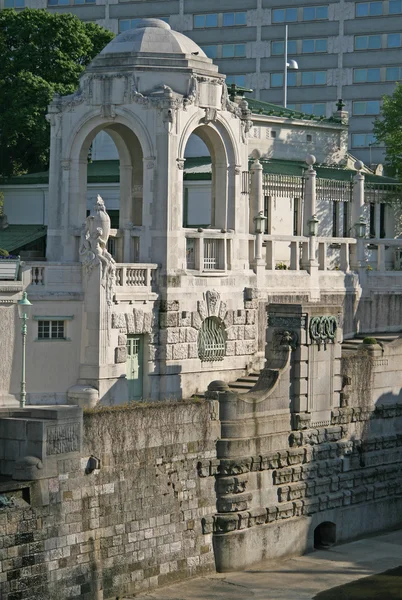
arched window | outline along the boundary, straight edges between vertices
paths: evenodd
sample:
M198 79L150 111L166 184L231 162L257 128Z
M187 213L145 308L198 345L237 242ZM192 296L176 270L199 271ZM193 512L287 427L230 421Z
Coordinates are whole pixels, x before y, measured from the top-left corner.
M220 361L224 359L226 352L226 332L224 324L218 317L208 317L203 321L198 338L198 354L201 361L205 362Z

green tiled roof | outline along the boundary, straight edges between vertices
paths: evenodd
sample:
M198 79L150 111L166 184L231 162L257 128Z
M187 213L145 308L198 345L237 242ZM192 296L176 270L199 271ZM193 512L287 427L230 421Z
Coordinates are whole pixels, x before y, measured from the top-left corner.
M119 160L101 160L88 163L88 183L118 183L120 179L119 166ZM49 179L49 173L47 170L46 172L34 173L22 175L17 177L3 178L0 179L0 184L15 184L19 185L34 184L47 184Z
M264 173L302 176L308 167L304 161L290 161L275 159L270 159L266 161L262 160L263 169ZM346 181L352 179L357 172L350 169L340 167L324 165L315 165L314 167L317 173L317 177L326 179L341 180ZM368 183L375 183L379 184L392 183L397 184L398 181L389 177L367 174L365 174L365 181Z
M4 229L0 229L0 248L7 250L10 253L20 248L45 236L47 231L47 227L40 225L9 225Z

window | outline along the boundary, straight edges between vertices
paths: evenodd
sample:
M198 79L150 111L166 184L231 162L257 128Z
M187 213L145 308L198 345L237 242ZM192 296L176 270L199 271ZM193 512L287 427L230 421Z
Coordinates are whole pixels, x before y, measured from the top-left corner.
M300 226L301 221L300 214L300 198L294 198L293 213L293 235L296 236L301 235Z
M271 87L283 87L283 73L272 73L271 76ZM293 72L288 72L287 75L287 83L288 87L292 87L297 85L297 74Z
M4 7L7 8L24 8L25 6L25 0L5 0L4 3Z
M246 44L226 44L222 46L222 58L245 57L246 55Z
M349 235L349 202L343 202L343 232L342 230L343 237L348 237Z
M387 47L390 48L399 48L401 45L401 34L397 33L392 33L394 34L388 34L387 37Z
M326 116L326 107L325 103L308 103L304 104L300 104L300 111L304 113L313 114L317 116Z
M284 41L275 41L271 42L271 54L274 55L284 55ZM288 54L297 54L297 44L296 40L288 40Z
M383 14L382 1L375 1L373 2L364 2L356 4L356 17L378 16Z
M352 134L352 147L355 148L369 147L375 144L376 144L376 139L373 133L354 133L356 134Z
M218 56L218 46L214 45L210 45L212 46L201 46L202 49L208 58L212 59L216 59Z
M338 237L339 223L339 204L337 201L333 201L332 204L332 237Z
M246 76L244 75L232 75L226 77L226 84L229 85L234 84L237 86L241 87L245 87L246 85Z
M119 22L119 32L121 32L129 30L135 27L139 22L143 20L143 18L137 18L133 19L120 19ZM167 23L169 23L169 17L157 17L161 20ZM51 1L58 1L56 0L49 0L49 5ZM77 2L77 0L75 0L76 5L77 4L82 2ZM95 0L90 0L91 2L95 2ZM89 0L87 0L88 3Z
M327 52L327 39L307 39L302 41L302 53L314 53Z
M356 50L379 49L381 48L381 35L366 35L364 36L355 36L354 45Z
M370 235L371 239L376 237L375 224L375 203L371 202L370 205L370 212L369 225Z
M66 340L65 329L65 320L38 320L38 339L41 340L56 339L61 340L59 339Z
M386 205L385 203L381 203L380 206L380 238L385 238L386 236L385 225Z
M388 81L397 81L402 79L402 68L398 67L387 67L386 69L385 76L385 80Z
M224 324L218 317L207 317L202 324L198 336L198 355L201 360L206 362L213 361L220 361L224 359L226 352L226 342L227 336Z
M194 28L201 28L218 27L218 15L219 14L215 13L214 14L210 14L194 15Z
M314 7L307 7L303 8L303 21L317 20L328 19L328 6L318 6Z
M233 12L231 13L223 13L223 17L222 24L224 27L227 26L237 26L246 25L246 12Z
M327 81L327 75L326 71L313 71L309 72L301 72L301 86L319 85L325 85Z
M381 73L380 68L370 68L366 69L354 69L354 83L380 82L381 78Z
M364 115L378 115L380 112L380 100L372 100L370 101L357 101L353 102L353 106L352 109L353 115L357 116Z
M402 13L402 0L390 0L389 3L389 14L398 14Z
M272 9L272 23L276 23L293 22L297 21L298 17L298 13L297 8L288 8L284 9Z

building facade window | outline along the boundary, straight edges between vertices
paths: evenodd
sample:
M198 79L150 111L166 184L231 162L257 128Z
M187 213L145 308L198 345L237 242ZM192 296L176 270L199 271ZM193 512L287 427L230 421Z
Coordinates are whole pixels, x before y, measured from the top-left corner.
M24 8L25 6L25 0L4 0L4 8Z
M272 23L279 23L294 22L298 20L298 12L297 8L288 8L284 9L272 9Z
M376 144L376 139L373 133L367 133L356 133L352 134L352 148L367 148L375 144Z
M326 85L327 81L327 71L313 71L309 72L307 71L301 73L301 86L322 85Z
M271 55L284 55L284 41L272 41L271 44ZM297 41L295 40L288 40L288 46L287 44L288 54L297 54Z
M283 77L284 77L283 73L272 73L270 79L271 83L271 87L283 87ZM296 73L291 72L287 72L287 83L288 87L292 87L297 85L297 80Z
M310 39L302 40L302 53L305 54L316 53L327 52L327 39Z
M365 101L357 101L353 102L352 108L352 112L354 116L371 115L378 115L380 112L380 100L369 100Z
M292 110L308 114L313 114L317 116L326 117L326 103L303 103L301 104L288 104L287 107Z
M303 8L303 21L318 20L323 20L328 19L328 6L314 6L312 7L307 7Z
M400 67L387 67L385 71L385 80L388 81L398 81L402 79L402 68Z
M402 0L390 0L389 3L389 14L398 14L402 13Z
M387 34L387 43L386 47L389 48L399 48L401 45L401 35L402 34L398 33Z
M245 26L247 23L247 13L243 10L238 12L217 13L199 14L195 14L193 17L193 28L200 28L231 27L236 26Z
M231 75L226 77L226 84L229 85L235 84L237 86L241 87L245 87L246 85L246 75L242 74L237 74L239 75Z
M119 22L119 32L121 32L129 30L133 28L141 21L146 17L142 17L144 18L126 19L120 19ZM157 17L161 20L167 23L169 23L169 17ZM90 0L91 2L95 2L95 0Z
M356 17L378 16L383 14L383 1L375 1L373 2L362 2L356 3Z
M201 46L202 49L208 57L212 59L233 58L240 58L246 56L246 46L245 42L240 44L233 44L215 45Z
M66 340L65 321L63 320L38 320L38 340Z
M360 83L381 82L381 68L364 68L362 69L354 69L353 76L354 83Z
M380 49L382 46L381 35L366 35L362 36L355 36L354 42L354 46L355 50Z

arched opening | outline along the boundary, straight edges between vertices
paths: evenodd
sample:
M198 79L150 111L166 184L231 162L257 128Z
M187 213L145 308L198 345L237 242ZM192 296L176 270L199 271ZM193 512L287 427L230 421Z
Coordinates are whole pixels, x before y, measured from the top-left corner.
M85 219L96 200L97 194L102 196L111 219L112 228L109 245L109 250L118 262L138 262L141 258L141 249L140 230L138 235L133 235L133 226L141 227L143 223L143 152L138 138L130 128L120 123L111 123L95 127L85 138L80 148L77 170L72 172L70 203L70 221L79 226ZM125 230L130 230L127 236Z
M315 528L314 533L314 549L328 549L336 543L336 524L332 522L323 522Z
M200 125L193 131L188 140L184 151L185 163L185 172L183 184L184 205L183 210L183 227L202 226L217 229L226 229L232 225L232 216L228 208L228 158L223 140L217 130L206 125Z

